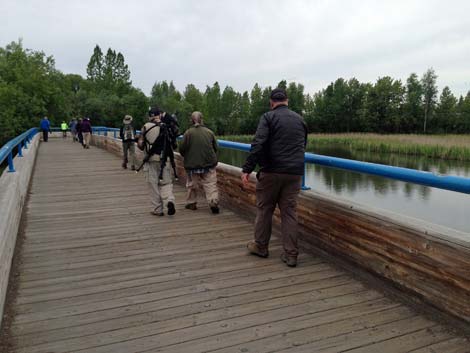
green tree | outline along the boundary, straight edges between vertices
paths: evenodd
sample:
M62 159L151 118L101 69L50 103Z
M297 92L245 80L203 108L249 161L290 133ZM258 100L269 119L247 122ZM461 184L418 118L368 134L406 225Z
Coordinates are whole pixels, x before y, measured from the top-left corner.
M194 111L198 111L202 112L204 109L204 98L202 93L192 84L188 84L185 89L181 102L179 109L179 114L178 116L180 128L181 131L185 131L189 127L190 121L190 116Z
M222 128L223 123L221 119L221 93L219 84L216 81L212 87L207 86L206 90L204 94L204 100L205 104L204 113L205 119L204 117L205 124L217 134L219 134Z
M150 102L152 106L157 106L161 109L169 113L174 113L180 110L181 101L183 97L179 91L175 87L172 80L169 85L166 81L155 83L152 89L151 93Z
M436 110L436 115L435 113L436 121L434 132L452 132L456 125L457 99L452 93L449 87L447 85L442 91Z
M220 117L218 121L218 127L217 125L218 134L222 135L229 134L235 134L239 132L240 118L240 111L241 95L235 91L232 87L226 86L223 92L221 97L220 108Z
M464 133L470 133L470 90L465 97L461 96L458 103L457 108L457 112L456 127L455 132Z
M309 133L310 132L317 132L320 130L317 124L315 113L315 103L314 99L309 95L311 94L307 94L305 98L305 105L304 118L308 128Z
M297 84L293 82L290 82L288 88L287 87L287 92L289 103L289 108L301 115L303 114L305 108L305 104L304 87L302 84Z
M428 121L432 119L433 113L434 112L437 100L437 95L438 91L436 83L437 77L433 68L429 68L424 74L421 80L421 84L423 88L423 93L424 115L423 132L426 133Z
M240 101L239 120L240 124L237 133L240 133L245 134L249 133L251 126L250 127L251 105L249 93L246 90L241 96Z
M95 47L92 55L87 66L87 79L88 79L95 82L100 81L104 78L104 61L103 54L99 45L96 45Z
M34 126L38 126L40 118L44 115L48 115L54 124L65 118L68 111L68 101L67 92L63 91L62 81L64 76L56 70L54 60L51 56L47 56L42 52L28 50L23 48L21 41L9 43L5 48L0 48L0 143L2 144L25 130Z
M281 88L285 90L287 90L287 81L285 80L281 80L276 87Z
M412 73L407 80L403 108L403 112L402 131L408 133L412 132L417 133L420 129L421 123L424 119L423 100L423 88L420 82L416 73Z
M401 116L401 109L403 101L404 90L400 80L394 80L388 76L378 79L376 83L369 92L367 101L368 107L367 107L369 116L370 116L369 124L370 131L382 133L395 133L400 132Z

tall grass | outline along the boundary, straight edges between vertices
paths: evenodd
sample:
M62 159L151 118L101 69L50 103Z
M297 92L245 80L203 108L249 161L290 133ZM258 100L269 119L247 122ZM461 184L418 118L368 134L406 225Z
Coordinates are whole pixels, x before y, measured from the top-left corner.
M318 148L332 147L337 146L346 147L353 151L365 151L383 153L395 153L405 155L417 155L435 158L470 161L470 135L414 135L410 134L396 135L384 135L368 133L350 133L348 134L312 134L308 135L307 151L313 152ZM221 136L220 139L249 143L251 142L253 137L249 135L237 135L235 136Z

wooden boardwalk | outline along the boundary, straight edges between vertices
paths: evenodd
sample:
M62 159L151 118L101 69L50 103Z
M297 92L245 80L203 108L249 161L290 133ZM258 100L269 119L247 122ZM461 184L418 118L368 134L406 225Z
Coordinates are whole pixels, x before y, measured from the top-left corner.
M95 148L84 150L69 140L52 139L40 147L25 219L24 241L17 280L18 290L10 308L14 316L3 348L9 352L192 352L420 352L470 352L468 341L441 325L353 279L351 275L312 255L302 254L298 268L291 269L281 263L279 242L274 240L269 260L246 255L245 244L252 236L252 223L224 208L219 215L211 215L204 202L198 211L184 210L184 188L176 186L177 212L175 216L156 217L149 214L150 207L143 175L121 170L119 158Z

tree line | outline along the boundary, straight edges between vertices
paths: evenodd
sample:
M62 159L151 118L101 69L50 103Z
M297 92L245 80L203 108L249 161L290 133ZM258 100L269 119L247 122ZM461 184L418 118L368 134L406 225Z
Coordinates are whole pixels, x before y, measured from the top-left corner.
M470 133L470 91L464 96L456 97L447 86L439 93L436 85L437 75L431 67L420 77L413 72L404 83L388 76L378 78L375 83L362 83L354 78L347 80L339 78L317 93L305 93L304 86L300 83L281 81L274 86L262 87L256 83L251 91L239 92L229 86L223 88L216 82L202 91L192 84L188 84L182 92L178 91L172 82L163 81L154 83L149 97L132 85L129 68L122 54L109 48L105 55L97 44L87 66L87 78L74 74L64 74L56 69L53 57L40 52L24 49L20 40L0 49L0 145L29 127L37 126L40 118L46 114L54 126L58 126L62 120L68 121L75 117L90 117L93 124L114 127L120 126L123 116L128 113L135 118L136 126L144 123L149 106L156 105L168 112L177 114L182 130L188 127L190 112L197 110L203 112L205 123L219 135L254 133L260 116L269 109L269 94L273 87L284 87L288 94L290 108L303 115L311 132L441 133Z

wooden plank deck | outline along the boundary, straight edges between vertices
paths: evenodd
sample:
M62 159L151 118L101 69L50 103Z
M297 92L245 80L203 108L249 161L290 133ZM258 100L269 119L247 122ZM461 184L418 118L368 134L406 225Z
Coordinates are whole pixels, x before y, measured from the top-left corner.
M351 275L312 255L302 254L297 268L288 268L279 261L280 243L274 240L269 260L246 255L245 244L252 236L252 223L224 208L219 215L212 215L203 203L198 211L184 210L184 189L176 185L177 212L175 216L156 217L149 214L150 209L143 175L120 169L120 159L94 147L86 151L69 140L52 139L40 147L26 214L24 237L16 294L10 312L15 314L2 347L9 352L345 352L470 352L468 341L441 325L353 279Z

